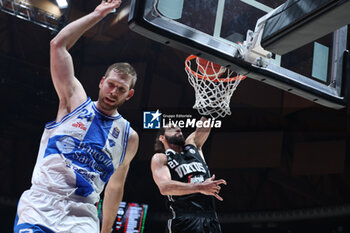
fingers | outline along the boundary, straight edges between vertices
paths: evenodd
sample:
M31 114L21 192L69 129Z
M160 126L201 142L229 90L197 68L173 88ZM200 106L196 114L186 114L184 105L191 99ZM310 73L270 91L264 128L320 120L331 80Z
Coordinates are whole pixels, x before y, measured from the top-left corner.
M223 198L222 197L218 195L221 189L221 188L217 182L214 187L212 187L211 195L212 195L216 198L221 201L223 201Z
M214 193L218 193L217 194L220 192L221 188L219 185L216 185L214 189Z
M208 178L204 181L207 183L209 182L210 183L214 181L215 183L214 179L215 181L215 175L211 175L213 176Z
M223 185L221 184L227 185L226 181L222 179L218 180L214 181L216 180L211 180L214 185L216 186ZM211 177L210 179L212 179Z
M218 195L221 189L220 185L222 184L226 185L227 184L225 180L221 179L219 180L215 180L215 174L213 174L210 178L206 179L203 183L204 186L202 187L204 188L202 192L203 194L207 195L211 195L218 199L218 200L223 201L223 198Z
M217 184L223 184L227 185L226 181L223 179L219 179L221 180L214 181L215 179L215 174L213 174L212 177L209 178L210 180L215 182Z
M102 0L101 4L108 5L108 4L112 4L118 6L122 3L122 0Z
M227 185L227 182L226 181L222 179L214 181L215 175L214 175L210 178L214 178L211 180L213 180L215 184L215 189L213 190L215 190L213 194L214 197L221 201L223 201L223 198L222 197L218 195L221 189L220 185L222 184Z
M213 196L217 198L218 200L223 201L223 198L222 197L217 194L219 193L215 193Z
M218 185L221 184L227 185L226 181L222 179L215 181L217 185L218 183Z

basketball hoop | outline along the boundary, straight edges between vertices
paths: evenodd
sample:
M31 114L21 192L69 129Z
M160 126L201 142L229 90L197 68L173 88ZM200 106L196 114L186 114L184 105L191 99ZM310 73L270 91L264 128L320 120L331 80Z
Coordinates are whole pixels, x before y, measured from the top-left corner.
M198 110L201 115L208 115L215 119L219 117L224 117L231 114L230 108L229 104L233 93L241 81L247 77L239 74L234 76L235 73L227 68L201 58L191 54L185 61L185 70L188 75L188 79L195 91L195 103L193 108Z

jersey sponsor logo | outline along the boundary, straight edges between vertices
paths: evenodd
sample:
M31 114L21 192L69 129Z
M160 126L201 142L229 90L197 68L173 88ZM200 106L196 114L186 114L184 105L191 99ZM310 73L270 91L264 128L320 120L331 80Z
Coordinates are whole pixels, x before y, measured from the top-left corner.
M191 154L195 154L196 152L196 150L192 148L190 147L192 146L186 146L185 149L185 151L187 151L191 153Z
M112 132L112 136L115 138L118 138L120 131L118 128L119 127L115 127Z
M191 183L200 183L204 182L204 178L202 175L196 176L192 176L191 174L188 178L188 182Z
M87 145L86 143L82 142L81 142L78 147L78 151L75 152L75 155L79 156L83 156L87 158L91 158L89 157L92 156L92 158L100 164L101 164L107 167L112 165L112 161L109 156Z
M189 152L193 154L195 154L195 150L191 148L190 150L189 148Z
M94 173L87 171L89 170L83 169L73 164L72 161L66 160L66 166L72 169L83 177L85 180L91 184L93 183L93 181L95 178L96 177ZM98 167L96 167L96 170L98 170Z
M60 153L64 155L66 159L70 160L70 163L78 167L82 167L89 172L93 172L94 171L100 173L100 176L103 181L106 181L109 176L114 169L113 163L111 157L105 153L107 151L101 151L96 148L89 146L89 144L82 142L77 141L79 140L74 140L74 138L67 136L61 137L63 138L58 138L55 144ZM79 173L84 177L88 177L85 172L81 173L84 170L76 169L74 170ZM46 155L52 153L46 151ZM50 148L50 142L48 146Z
M110 139L108 139L108 142L110 147L114 147L116 144L116 142L114 140Z
M72 126L83 130L86 131L86 129L85 125L81 122L75 122L77 123L73 123Z
M196 162L191 162L193 163L179 165L179 166L174 169L177 173L180 178L191 173L199 172L206 173L206 172L205 168L204 168L202 163Z

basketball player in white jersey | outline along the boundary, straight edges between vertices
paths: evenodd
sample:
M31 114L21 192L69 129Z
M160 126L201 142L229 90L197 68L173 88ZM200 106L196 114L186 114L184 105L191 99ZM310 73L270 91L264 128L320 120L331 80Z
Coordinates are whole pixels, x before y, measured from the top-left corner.
M168 202L168 207L173 217L168 220L168 224L166 232L173 233L221 233L221 229L215 209L214 199L223 200L219 195L221 189L220 185L227 183L224 179L215 180L215 175L211 176L203 154L202 147L210 133L210 127L204 127L204 123L207 119L203 116L201 119L203 127L199 127L191 134L185 140L180 128L175 126L169 126L161 129L156 139L155 148L156 154L152 157L151 166L153 178L159 189L162 195L167 196Z
M72 58L68 51L85 32L100 21L110 12L120 6L122 0L103 0L91 13L69 24L59 32L50 44L51 72L53 83L59 98L59 106L56 120L47 124L42 137L36 164L33 172L31 188L23 193L18 204L14 232L54 232L93 233L100 232L100 226L95 205L106 184L103 206L103 219L101 232L106 233L111 231L123 193L124 185L130 163L136 153L138 146L138 135L130 126L129 122L118 113L118 107L133 96L136 79L136 72L128 63L117 63L110 66L99 84L99 99L95 103L88 97L79 81L74 75Z

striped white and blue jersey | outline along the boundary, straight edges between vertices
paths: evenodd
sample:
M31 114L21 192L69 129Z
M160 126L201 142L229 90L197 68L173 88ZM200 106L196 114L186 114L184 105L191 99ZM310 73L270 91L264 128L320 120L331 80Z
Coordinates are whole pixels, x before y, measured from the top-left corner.
M46 125L41 141L38 155L32 178L32 189L41 190L45 190L63 195L69 195L70 198L89 203L95 203L99 200L99 196L110 177L113 173L123 161L126 153L127 146L130 130L130 123L119 114L114 116L106 115L97 109L96 104L89 99L72 112L64 117L58 122L51 122Z

